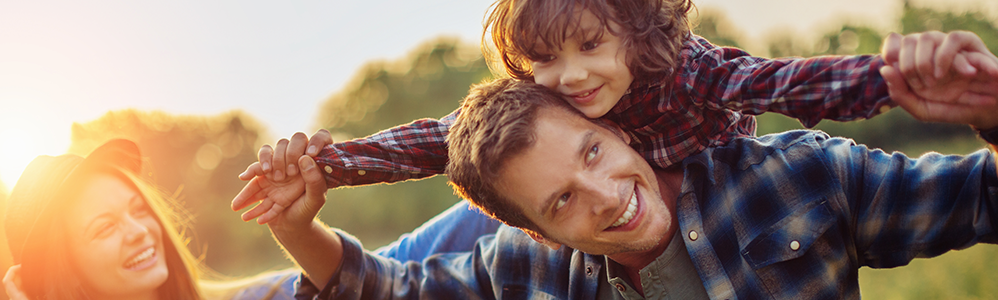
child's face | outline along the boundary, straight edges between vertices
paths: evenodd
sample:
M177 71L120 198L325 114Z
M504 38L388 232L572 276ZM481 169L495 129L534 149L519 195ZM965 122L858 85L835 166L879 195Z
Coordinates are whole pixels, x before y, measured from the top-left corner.
M626 52L622 45L623 41L620 37L612 34L610 30L603 29L597 17L587 10L582 10L580 14L578 31L563 42L559 48L552 49L545 47L543 42L538 42L539 59L531 62L535 82L567 96L566 101L590 118L597 118L606 114L625 94L633 80L633 76L626 64L625 57ZM621 32L617 24L609 22L608 26L615 32Z

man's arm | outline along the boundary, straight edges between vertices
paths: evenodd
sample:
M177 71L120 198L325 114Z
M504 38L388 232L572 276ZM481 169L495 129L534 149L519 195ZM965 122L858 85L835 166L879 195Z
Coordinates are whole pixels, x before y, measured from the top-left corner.
M343 254L343 245L339 235L328 231L326 226L315 218L326 200L326 186L321 174L312 158L307 156L301 156L298 162L300 172L305 184L305 194L272 220L268 225L275 238L291 256L313 282L328 282L341 263Z

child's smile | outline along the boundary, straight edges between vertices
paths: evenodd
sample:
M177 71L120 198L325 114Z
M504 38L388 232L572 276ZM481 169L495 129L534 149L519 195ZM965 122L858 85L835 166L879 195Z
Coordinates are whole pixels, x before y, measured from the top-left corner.
M583 112L587 117L594 118L602 117L623 97L633 80L633 76L627 66L625 57L627 52L623 47L623 41L615 32L619 34L621 30L618 25L612 22L607 22L607 28L602 27L597 17L587 10L582 10L579 14L577 25L579 30L568 30L576 33L569 37L555 49L544 49L543 44L539 45L538 57L531 62L535 82L567 96L566 100L574 107Z

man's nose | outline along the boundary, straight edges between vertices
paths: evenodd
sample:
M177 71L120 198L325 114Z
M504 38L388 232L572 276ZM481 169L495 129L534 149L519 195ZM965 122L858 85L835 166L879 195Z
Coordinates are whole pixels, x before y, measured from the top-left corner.
M615 207L619 205L620 201L620 197L617 186L610 180L605 178L597 181L590 181L586 186L584 195L588 199L588 203L594 215L601 215L609 212L613 212Z

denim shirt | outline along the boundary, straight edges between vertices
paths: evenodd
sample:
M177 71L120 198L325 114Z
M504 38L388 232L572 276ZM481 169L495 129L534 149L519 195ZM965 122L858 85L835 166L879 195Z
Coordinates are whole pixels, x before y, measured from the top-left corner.
M860 267L888 268L904 265L917 257L931 257L978 243L998 243L998 181L993 154L982 150L966 156L927 154L915 160L898 153L889 154L815 131L798 130L756 138L737 138L726 146L712 147L683 161L685 173L676 208L684 244L711 299L828 299L859 298L858 271ZM400 262L365 252L358 242L344 233L344 256L341 268L321 291L303 278L298 299L594 299L605 257L590 255L565 247L555 251L537 243L515 228L501 227L496 235L479 238L472 251L433 255L420 262Z

